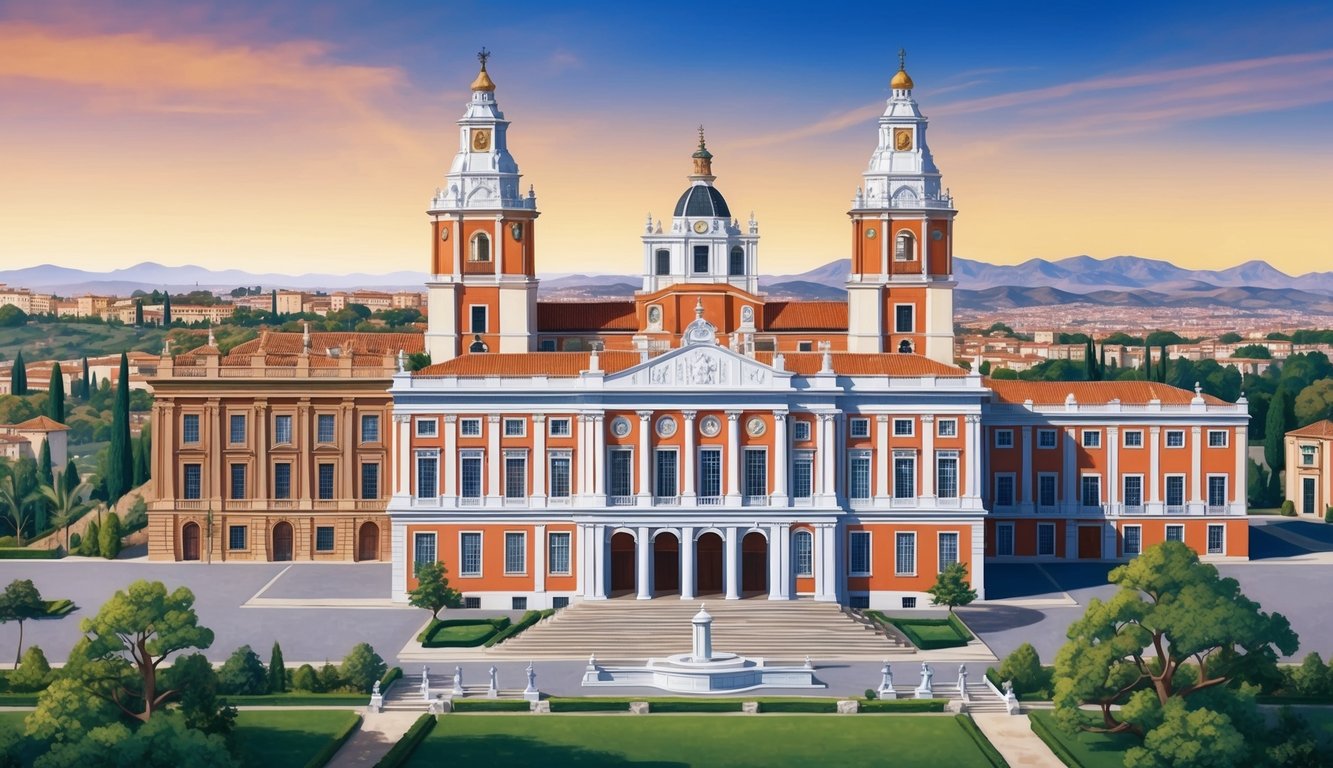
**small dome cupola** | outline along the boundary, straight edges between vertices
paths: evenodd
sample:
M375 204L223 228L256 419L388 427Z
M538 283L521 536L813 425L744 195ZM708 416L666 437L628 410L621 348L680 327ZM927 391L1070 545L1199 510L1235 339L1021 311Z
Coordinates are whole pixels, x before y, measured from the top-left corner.
M699 137L698 149L692 154L693 164L693 173L690 178L710 181L714 179L711 169L712 154L707 150L704 134L704 128L701 124L698 129Z
M721 194L712 184L716 177L712 174L711 167L712 154L707 148L702 124L699 128L699 140L698 147L692 155L693 165L693 173L688 177L692 183L679 198L674 211L674 217L707 218L729 218L731 214L727 203Z
M912 79L905 70L905 49L900 49L898 53L900 66L898 71L891 80L890 85L891 89L895 91L909 91L913 89L914 83Z
M486 62L491 54L484 47L477 55L480 65L480 71L470 86L473 92L483 91L488 92L494 92L496 87L489 75L486 69Z

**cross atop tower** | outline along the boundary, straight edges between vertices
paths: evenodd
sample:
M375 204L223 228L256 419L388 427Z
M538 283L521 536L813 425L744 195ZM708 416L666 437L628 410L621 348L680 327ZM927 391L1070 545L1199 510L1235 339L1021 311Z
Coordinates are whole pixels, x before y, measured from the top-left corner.
M483 45L481 50L477 53L477 57L480 63L481 68L484 72L487 61L491 54Z
M699 149L706 149L705 138L705 134L704 127L701 123L698 128L699 140Z
M906 54L904 48L900 48L898 52L898 56L900 65L900 70L905 70L905 58ZM484 59L483 61L483 67L484 65Z

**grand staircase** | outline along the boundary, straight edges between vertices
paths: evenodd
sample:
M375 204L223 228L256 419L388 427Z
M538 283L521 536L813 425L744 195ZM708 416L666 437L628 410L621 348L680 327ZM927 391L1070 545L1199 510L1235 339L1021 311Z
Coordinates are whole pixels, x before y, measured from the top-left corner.
M600 601L582 601L557 612L555 616L486 651L486 658L523 660L538 659L585 659L594 654L600 662L637 662L691 651L691 619L705 602L712 617L713 649L778 662L799 662L807 656L822 662L830 659L877 660L913 653L915 649L850 618L837 604L808 601L731 600L683 600L667 598L640 601L629 597Z

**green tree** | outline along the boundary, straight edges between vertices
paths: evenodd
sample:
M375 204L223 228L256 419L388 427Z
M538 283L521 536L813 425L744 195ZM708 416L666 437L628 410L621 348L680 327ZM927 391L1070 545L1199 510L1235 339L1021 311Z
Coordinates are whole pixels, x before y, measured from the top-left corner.
M939 572L936 583L926 591L931 595L933 604L947 606L951 614L955 607L968 605L977 598L977 591L971 587L968 577L967 566L961 562L953 562Z
M45 485L40 488L40 492L46 500L51 510L51 523L58 532L63 532L65 541L65 550L69 550L68 526L76 520L88 509L89 505L82 501L83 495L91 488L85 483L80 483L72 489L62 480L52 485ZM77 483L77 470L74 475Z
M1166 383L1169 360L1169 354L1167 348L1167 342L1163 341L1160 345L1158 381L1162 383Z
M95 557L99 555L100 551L100 534L98 522L95 520L91 520L85 530L78 549L78 555L86 557Z
M28 392L26 374L26 368L21 349L17 353L11 369L11 379L10 394L20 396L26 396Z
M107 478L108 502L113 505L130 489L133 478L133 459L130 432L129 391L130 387L128 359L126 354L122 352L112 418L112 429L109 450L109 474Z
M387 665L368 643L361 642L355 645L343 661L339 673L344 684L362 693L370 693L375 682L381 679L387 671Z
M275 640L271 653L270 662L268 668L268 693L285 693L287 689L287 675L282 652L279 643Z
M268 691L268 675L260 658L249 645L243 645L234 651L228 658L218 672L218 680L222 692L234 695L258 695Z
M1328 694L1330 686L1330 670L1316 651L1307 655L1299 666L1290 670L1292 687L1298 695L1310 697L1320 697Z
M170 295L168 294L163 296L162 309L162 325L165 327L169 327L173 321L172 317Z
M61 482L71 493L82 484L76 463L71 456L67 461L64 470L61 475Z
M144 324L144 317L143 304L142 300L135 300L135 306L134 325L141 328Z
M1153 381L1152 350L1150 346L1145 342L1143 351L1144 355L1143 374L1144 381Z
M1054 667L1056 717L1068 728L1146 735L1162 718L1164 710L1173 699L1190 699L1216 687L1216 698L1229 695L1221 689L1238 678L1274 672L1278 654L1291 655L1299 643L1285 616L1261 612L1259 605L1245 596L1235 579L1221 578L1213 565L1200 563L1196 554L1183 543L1168 541L1148 549L1140 556L1110 572L1109 581L1121 588L1110 600L1090 599L1085 614L1068 628L1069 641L1061 648ZM1103 723L1099 726L1085 726L1081 706L1098 706Z
M418 371L431 365L431 358L429 352L419 352L408 355L408 369L413 372Z
M294 671L292 677L292 688L297 691L314 692L318 690L318 680L316 671L311 664L303 664Z
M1285 412L1287 408L1287 396L1284 389L1278 388L1269 407L1265 425L1264 454L1266 462L1274 479L1278 478L1285 467L1285 457L1284 440L1285 434L1288 430L1285 418Z
M82 622L81 629L85 636L71 652L66 674L82 683L93 694L111 702L127 716L146 722L179 694L179 689L159 686L159 668L172 654L192 648L207 649L213 642L213 631L199 625L194 608L194 594L184 586L169 593L163 583L140 580L114 595L95 616Z
M138 440L134 441L134 457L133 486L138 487L151 479L151 431L145 427L141 432Z
M1016 380L1019 378L1019 374L1011 369L1002 367L995 369L992 373L992 378L998 380Z
M1270 351L1265 345L1259 344L1250 344L1237 347L1232 354L1233 358L1254 359L1271 359L1272 356Z
M5 516L10 522L14 531L17 545L21 547L25 545L26 534L33 522L31 504L33 498L17 468L11 470L0 479L0 504L4 509Z
M979 367L979 373L983 376L989 375L992 371L992 367L990 361L984 359Z
M33 582L28 579L16 579L9 584L0 595L0 623L17 622L19 627L19 635L15 658L15 666L20 665L23 643L24 623L30 619L35 619L45 615L47 606Z
M1015 691L1020 694L1036 692L1046 687L1049 682L1047 671L1043 668L1037 650L1029 643L1024 642L1004 659L999 670L999 675L1002 680L1012 682Z
M1333 379L1326 378L1314 382L1300 390L1295 399L1293 410L1297 425L1304 426L1325 419L1333 418Z
M65 743L81 741L91 729L114 722L120 717L114 705L104 699L90 695L82 683L65 676L57 676L39 697L36 708L25 718L24 733L29 737L45 742Z
M327 661L320 669L317 674L318 691L327 692L334 692L340 690L343 686L344 682L337 667Z
M117 722L90 729L80 741L59 743L34 763L34 768L120 768L127 765L136 768L239 768L240 764L232 755L224 738L220 735L206 733L190 728L181 714L169 713L132 730L122 723Z
M53 420L63 424L65 420L65 390L63 373L59 361L53 363L49 384L46 415Z
M102 558L111 560L116 559L121 550L122 527L120 519L116 511L111 511L107 515L100 529L98 539L98 553Z
M1240 342L1243 338L1239 333L1233 332L1228 332L1221 335L1217 340L1221 343L1228 344Z
M409 605L431 611L433 619L438 619L439 612L445 608L455 608L462 605L462 596L458 591L449 586L444 562L437 562L418 566L416 574L419 586L409 592Z
M1096 362L1094 344L1091 338L1088 338L1085 343L1084 358L1084 379L1088 381L1092 381L1096 380Z
M19 307L8 304L0 307L0 327L9 328L24 326L28 321L28 315L22 311Z
M187 726L207 733L230 734L234 725L236 710L219 697L219 686L218 674L205 656L199 652L178 657L164 672L163 676L168 686L180 691L178 702Z
M1224 768L1243 765L1250 761L1251 753L1247 746L1245 737L1226 714L1206 709L1190 710L1183 701L1175 700L1163 705L1163 721L1146 735L1143 746L1134 747L1126 752L1124 764L1127 768Z
M86 401L90 397L91 391L91 377L88 359L85 355L82 359L82 378L80 397Z
M51 681L52 676L51 669L42 649L38 645L33 645L24 653L20 662L14 671L8 677L9 689L18 692L33 692L45 689Z

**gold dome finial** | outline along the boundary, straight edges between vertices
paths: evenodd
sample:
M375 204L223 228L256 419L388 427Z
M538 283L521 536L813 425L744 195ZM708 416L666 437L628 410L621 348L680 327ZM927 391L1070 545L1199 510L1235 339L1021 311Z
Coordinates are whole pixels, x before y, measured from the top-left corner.
M495 91L495 85L488 74L486 68L486 62L491 54L484 47L478 52L477 57L480 63L480 72L471 84L471 90L476 91Z
M709 179L713 178L711 171L711 161L712 155L706 146L704 134L704 128L701 124L698 129L699 139L698 147L692 155L694 170L691 178L705 178Z
M890 84L891 89L896 90L910 90L915 86L912 80L905 70L905 58L906 54L905 49L900 48L898 54L900 66L898 71L893 77Z

